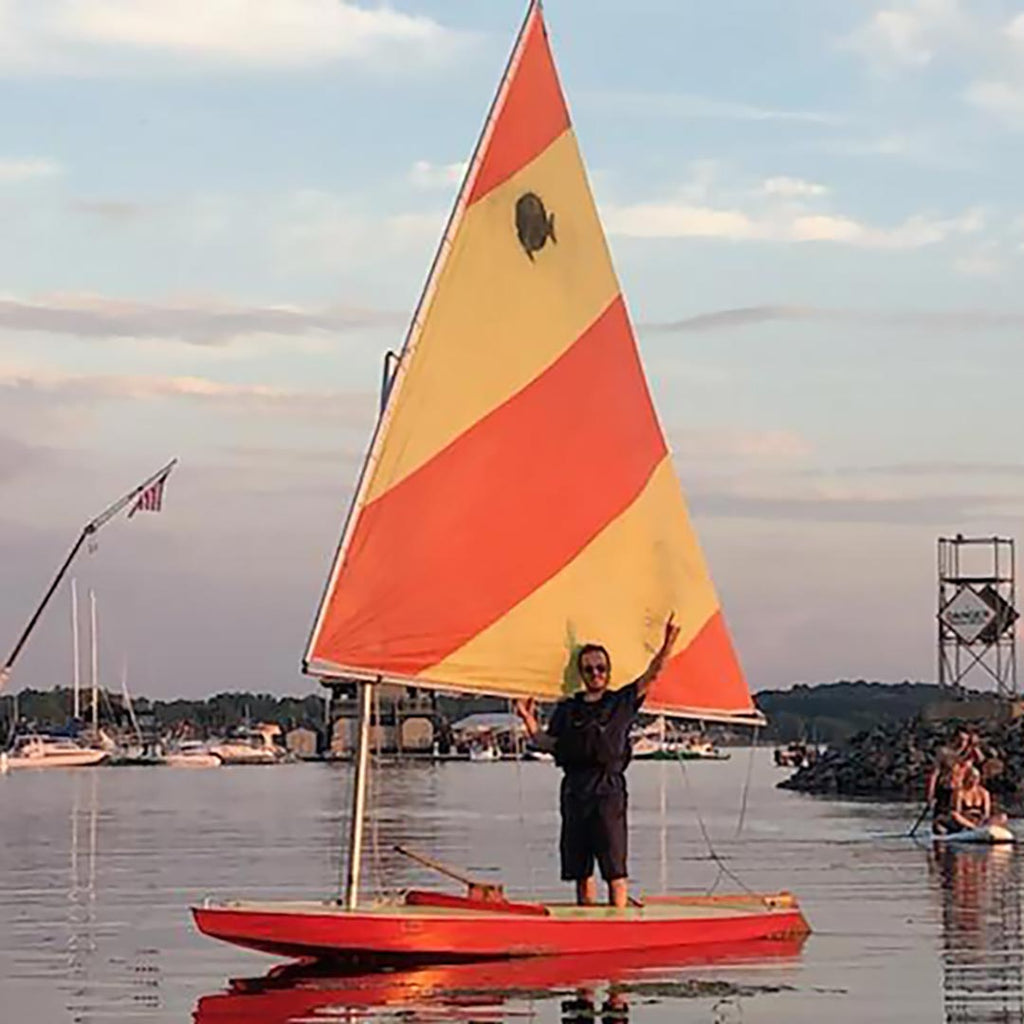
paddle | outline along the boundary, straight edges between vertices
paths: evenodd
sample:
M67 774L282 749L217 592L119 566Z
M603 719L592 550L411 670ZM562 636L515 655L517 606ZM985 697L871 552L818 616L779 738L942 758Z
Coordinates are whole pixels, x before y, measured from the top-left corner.
M921 824L931 808L930 802L926 802L920 814L908 834L908 837L913 838Z

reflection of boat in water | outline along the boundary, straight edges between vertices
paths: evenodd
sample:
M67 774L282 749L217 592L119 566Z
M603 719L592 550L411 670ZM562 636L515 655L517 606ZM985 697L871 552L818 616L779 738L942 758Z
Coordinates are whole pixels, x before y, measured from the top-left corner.
M91 748L70 737L61 737L37 734L17 738L11 750L0 755L0 771L28 768L38 769L88 767L100 764L110 756L106 750Z
M228 991L200 997L194 1012L194 1024L284 1024L301 1021L339 1019L338 1011L430 1006L437 1012L457 1005L460 1019L472 1008L501 1007L504 1003L543 991L555 997L579 986L625 983L620 992L628 1001L628 982L657 972L709 965L790 960L798 955L806 936L676 949L433 966L389 973L342 972L336 967L295 964L275 968L262 977L232 980Z
M1024 937L1021 914L1021 866L1012 846L963 846L935 844L930 855L933 877L939 882L942 920L942 956L945 1015L946 1024L984 1024L1024 1020Z

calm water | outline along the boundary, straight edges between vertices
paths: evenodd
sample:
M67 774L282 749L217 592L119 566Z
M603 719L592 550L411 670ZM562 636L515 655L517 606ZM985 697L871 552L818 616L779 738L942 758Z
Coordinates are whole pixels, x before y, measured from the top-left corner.
M359 982L325 979L258 984L275 960L207 940L193 930L186 907L206 896L317 898L336 888L350 779L346 766L305 765L201 771L138 768L12 773L0 782L0 1021L57 1024L74 1021L227 1024L350 1021L727 1022L1024 1021L1020 855L1000 849L935 856L928 848L897 836L915 819L910 807L827 803L773 789L780 775L766 751L757 752L742 830L737 836L748 752L738 751L725 763L642 763L631 766L632 870L637 889L735 887L720 863L752 889L794 889L815 932L800 950L780 949L759 958L663 966L621 965L613 972L573 964L451 969ZM436 880L389 851L397 840L530 895L568 894L558 882L555 858L557 770L547 764L384 765L374 776L375 825L369 830L368 890ZM712 861L697 812L718 858Z

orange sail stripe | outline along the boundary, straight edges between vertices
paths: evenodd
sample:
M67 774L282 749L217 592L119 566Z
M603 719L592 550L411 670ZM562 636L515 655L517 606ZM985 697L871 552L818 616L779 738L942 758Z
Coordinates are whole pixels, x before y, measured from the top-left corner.
M543 584L635 499L666 451L648 394L623 303L619 297L564 355L518 394L477 423L443 451L362 510L339 577L343 584L331 593L313 656L339 666L410 676L439 661Z
M569 116L550 50L544 25L539 9L535 7L524 29L518 63L503 102L496 113L492 137L483 155L469 194L469 203L475 202L511 176L540 153L570 125Z
M674 655L652 687L647 702L648 709L689 709L736 712L742 709L752 711L754 707L722 614L720 610L713 615L685 649Z

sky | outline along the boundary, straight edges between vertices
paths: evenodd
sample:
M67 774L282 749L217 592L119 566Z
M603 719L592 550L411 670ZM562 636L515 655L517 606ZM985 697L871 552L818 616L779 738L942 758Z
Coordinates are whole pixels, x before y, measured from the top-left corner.
M0 639L12 645L82 524L175 455L162 512L112 522L74 568L80 591L96 590L102 682L159 698L248 689L290 694L318 690L298 669L371 426L384 351L399 346L526 4L519 0L0 0L0 617ZM1013 536L1024 510L1024 459L1020 458L1024 255L1024 0L719 0L714 5L663 0L548 0L544 8L556 58L657 404L751 689L842 679L934 679L935 539L954 533ZM71 680L70 597L63 587L15 667L14 689Z

